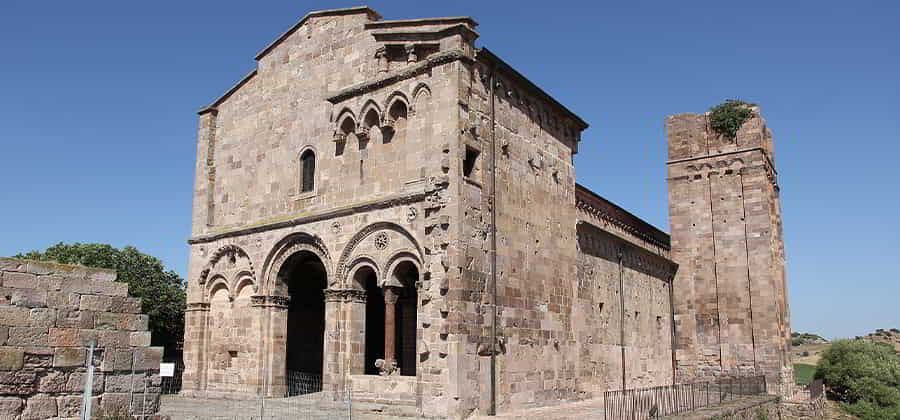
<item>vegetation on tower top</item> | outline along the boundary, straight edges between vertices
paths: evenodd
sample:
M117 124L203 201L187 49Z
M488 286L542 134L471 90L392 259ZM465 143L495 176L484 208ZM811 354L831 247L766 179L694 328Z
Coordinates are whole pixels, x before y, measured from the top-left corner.
M752 108L753 104L736 99L729 99L722 103L710 108L709 119L710 126L714 132L728 139L734 139L739 129L752 115Z

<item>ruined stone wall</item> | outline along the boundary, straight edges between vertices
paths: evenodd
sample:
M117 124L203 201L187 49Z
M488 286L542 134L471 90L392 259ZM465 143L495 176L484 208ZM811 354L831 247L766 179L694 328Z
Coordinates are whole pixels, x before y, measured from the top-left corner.
M158 407L159 385L158 370L162 355L162 347L150 347L151 337L148 328L148 316L141 314L141 300L129 297L127 284L115 282L117 274L113 271L42 262L0 258L0 410L0 417L10 419L78 418L80 412L86 372L87 342L96 339L97 347L93 361L95 366L92 409L128 407L130 391L134 382L133 411L140 414L144 398L142 391L145 383L148 385L147 414L155 413ZM145 371L151 377L145 382ZM132 368L139 373L132 376Z
M728 139L714 133L709 129L706 115L684 114L669 117L666 121L669 149L668 175L670 220L672 233L672 257L680 266L675 282L676 342L679 380L684 381L721 375L765 374L771 387L788 396L792 382L790 355L790 329L779 196L773 153L772 136L758 110L754 109L753 117L743 124L735 139Z

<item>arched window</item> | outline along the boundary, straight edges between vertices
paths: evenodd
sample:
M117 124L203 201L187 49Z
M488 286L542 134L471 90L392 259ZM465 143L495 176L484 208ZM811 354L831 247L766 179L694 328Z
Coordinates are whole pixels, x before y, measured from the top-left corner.
M301 170L301 193L310 192L314 190L315 166L315 153L311 150L307 150L300 156Z

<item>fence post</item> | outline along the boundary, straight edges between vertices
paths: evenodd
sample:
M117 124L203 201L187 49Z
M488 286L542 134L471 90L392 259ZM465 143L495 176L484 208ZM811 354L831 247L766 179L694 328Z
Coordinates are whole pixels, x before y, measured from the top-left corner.
M145 419L146 418L146 414L147 408L146 410L147 392L147 383L149 379L146 375L146 370L144 373L144 382L142 402L141 409L141 419Z
M87 375L86 374L83 392L81 420L89 420L91 417L92 390L94 369L93 362L93 358L96 341L92 339L88 342L89 348L86 360Z
M129 396L129 414L134 416L133 401L134 388L135 366L135 354L132 350L131 365L130 387Z

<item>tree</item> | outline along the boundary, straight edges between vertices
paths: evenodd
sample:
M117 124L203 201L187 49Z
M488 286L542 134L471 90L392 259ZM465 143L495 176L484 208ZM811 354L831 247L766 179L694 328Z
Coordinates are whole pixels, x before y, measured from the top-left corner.
M900 420L900 358L891 346L881 343L876 343L865 340L837 340L822 354L815 375L816 379L823 379L828 388L829 396L844 403L848 411L864 420L873 419L893 419Z
M50 261L66 264L73 264L97 268L115 269L118 274L118 281L128 283L130 295L141 299L143 313L149 315L149 328L152 334L152 344L170 349L183 338L186 297L183 279L173 271L167 271L161 261L157 258L143 253L131 246L118 249L106 244L87 243L89 244L76 243L70 244L59 243L48 248L44 252L34 251L14 256L17 258Z

